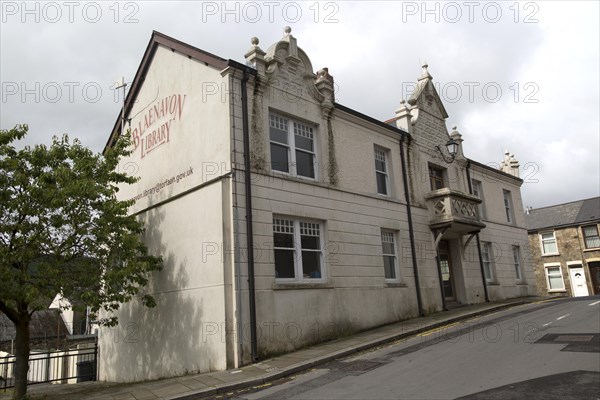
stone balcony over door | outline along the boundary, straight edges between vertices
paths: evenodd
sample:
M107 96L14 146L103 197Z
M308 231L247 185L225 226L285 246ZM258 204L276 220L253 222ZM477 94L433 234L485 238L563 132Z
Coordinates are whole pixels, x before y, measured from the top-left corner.
M481 200L472 195L447 188L443 188L438 190L432 191L426 194L427 203L429 214L429 226L433 230L445 229L444 237L459 237L466 234L478 232L486 226L481 220L479 206Z

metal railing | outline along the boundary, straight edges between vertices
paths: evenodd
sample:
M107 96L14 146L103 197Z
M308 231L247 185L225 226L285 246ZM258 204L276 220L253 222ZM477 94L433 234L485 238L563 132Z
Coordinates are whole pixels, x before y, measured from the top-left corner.
M91 347L61 351L45 352L38 352L32 351L29 358L29 368L27 377L28 385L52 382L63 383L74 383L86 381L97 380L98 343ZM16 359L13 355L0 357L0 388L9 388L14 387L15 381L14 375Z

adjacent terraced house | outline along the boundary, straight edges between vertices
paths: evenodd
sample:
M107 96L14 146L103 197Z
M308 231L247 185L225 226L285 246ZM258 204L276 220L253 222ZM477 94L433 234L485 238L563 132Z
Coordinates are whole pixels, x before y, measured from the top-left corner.
M600 238L599 234L600 214L600 197L587 199L536 209L527 209L526 221L529 237L530 252L534 266L539 295L583 296L600 294Z
M148 290L157 298L157 308L146 309L135 301L119 310L120 326L101 330L99 378L114 381L132 381L235 367L332 338L461 305L535 294L534 272L529 261L517 161L508 153L500 170L465 157L465 141L455 127L448 132L446 111L425 64L411 97L390 108L390 121L380 121L335 102L333 74L326 68L316 70L288 27L283 37L264 51L253 37L244 64L219 57L154 31L107 146L126 130L133 138L133 154L122 162L120 168L141 178L137 183L120 189L119 197L136 201L130 210L146 223L145 240L151 251L165 256L165 269L155 275Z

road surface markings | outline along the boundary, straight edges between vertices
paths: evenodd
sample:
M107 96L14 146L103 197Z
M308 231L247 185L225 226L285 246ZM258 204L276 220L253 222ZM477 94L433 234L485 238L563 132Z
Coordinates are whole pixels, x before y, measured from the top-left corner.
M560 320L566 317L571 315L570 313L568 314L566 314L562 316L556 318L556 320Z
M600 303L600 301L595 301L597 302L594 302L588 305L591 306L592 306Z
M543 299L545 300L536 301L529 304L539 304L547 302L559 300L563 299L563 297L555 297L557 298Z
M457 323L454 323L437 328L432 329L421 333L416 336L427 336L431 334L448 328L453 326L458 325L458 321Z
M549 323L543 324L543 327L547 326L553 323L551 322L547 322Z

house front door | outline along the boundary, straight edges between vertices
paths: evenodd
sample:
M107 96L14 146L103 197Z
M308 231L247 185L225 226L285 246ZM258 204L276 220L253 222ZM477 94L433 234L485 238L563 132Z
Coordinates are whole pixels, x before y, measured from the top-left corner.
M569 272L570 276L572 293L573 297L588 296L589 294L586 280L584 271L582 266L574 266L569 268Z
M600 294L600 262L588 262L589 269L592 282L593 294L597 295Z
M445 298L448 300L455 300L455 293L453 281L452 276L452 270L450 250L448 241L443 240L439 242L438 252L439 260L442 278L442 282L444 293Z

